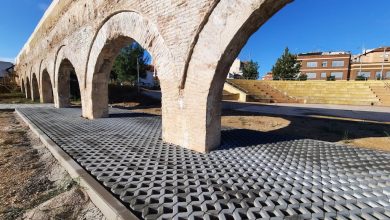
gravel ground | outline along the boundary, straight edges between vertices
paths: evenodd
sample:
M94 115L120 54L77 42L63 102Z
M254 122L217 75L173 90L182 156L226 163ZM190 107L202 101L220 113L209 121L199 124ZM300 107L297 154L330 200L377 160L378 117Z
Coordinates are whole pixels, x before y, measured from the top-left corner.
M103 215L92 203L83 189L79 187L78 183L71 178L39 140L28 128L25 124L17 119L13 112L0 112L0 219L30 219L34 220L57 219L83 219L87 220L104 219Z

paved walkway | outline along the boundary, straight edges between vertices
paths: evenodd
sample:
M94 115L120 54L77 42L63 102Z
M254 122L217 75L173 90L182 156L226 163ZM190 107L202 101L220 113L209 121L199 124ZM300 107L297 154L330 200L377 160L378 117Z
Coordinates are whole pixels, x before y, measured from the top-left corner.
M390 123L390 107L374 106L361 106L341 105L319 104L297 104L279 103L275 104L253 103L244 103L227 101L223 103L223 108L240 111L253 112L267 114L272 114L305 117L334 117L338 118L362 120L378 122L386 122ZM143 90L143 94L155 99L161 99L161 91Z
M351 119L372 121L379 122L390 122L390 107L368 106L359 106L337 105L311 104L270 104L250 103L228 102L224 102L223 106L225 110L226 109L230 109L240 111L252 112L268 114L286 115L290 116L309 117L327 117L346 118Z
M53 104L0 104L0 110L13 110L19 108L40 108L44 107L46 108L53 107Z
M149 219L281 219L289 217L293 219L363 219L390 219L390 154L378 151L354 148L326 142L306 139L296 139L289 137L270 136L265 133L243 130L227 129L222 132L222 147L208 154L197 153L177 146L164 143L161 139L161 117L123 110L111 109L111 118L88 120L82 118L80 109L67 109L35 108L18 110L23 114L106 187L134 213L140 218Z

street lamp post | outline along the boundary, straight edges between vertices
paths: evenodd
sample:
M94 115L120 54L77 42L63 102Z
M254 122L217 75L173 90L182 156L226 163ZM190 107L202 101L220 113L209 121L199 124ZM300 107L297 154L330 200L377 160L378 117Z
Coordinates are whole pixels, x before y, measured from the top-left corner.
M381 76L381 80L382 78L385 74L384 73L384 65L386 57L386 47L384 46L383 61L382 61Z

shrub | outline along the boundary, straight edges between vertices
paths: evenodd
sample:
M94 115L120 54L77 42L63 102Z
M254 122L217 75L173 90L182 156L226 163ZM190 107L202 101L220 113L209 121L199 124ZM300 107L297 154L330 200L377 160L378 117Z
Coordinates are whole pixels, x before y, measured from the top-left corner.
M327 81L336 81L336 80L335 76L328 76L327 79Z
M366 81L368 78L364 76L360 75L358 75L355 80L358 81Z

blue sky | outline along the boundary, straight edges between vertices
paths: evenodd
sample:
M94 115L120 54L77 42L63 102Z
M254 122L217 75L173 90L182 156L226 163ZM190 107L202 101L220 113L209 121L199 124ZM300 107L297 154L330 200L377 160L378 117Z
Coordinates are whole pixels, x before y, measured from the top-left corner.
M51 2L51 0L1 0L0 15L0 60L5 60L14 59L30 36L38 23L43 14Z
M260 64L260 70L261 76L271 69L276 60L287 46L295 53L315 51L334 51L345 50L357 53L361 51L362 47L371 48L383 45L390 45L390 0L306 0L296 0L279 12L255 33L240 53L239 58L243 60L253 59ZM2 0L1 4L0 23L0 59L14 59L33 31L51 0Z
M390 0L296 0L280 11L258 30L251 38L239 56L242 60L252 59L259 62L261 75L271 70L272 66L287 46L295 53L318 51L334 51L345 50L354 53L358 53L362 51L362 47L369 48L374 48L382 45L386 45L390 46Z

